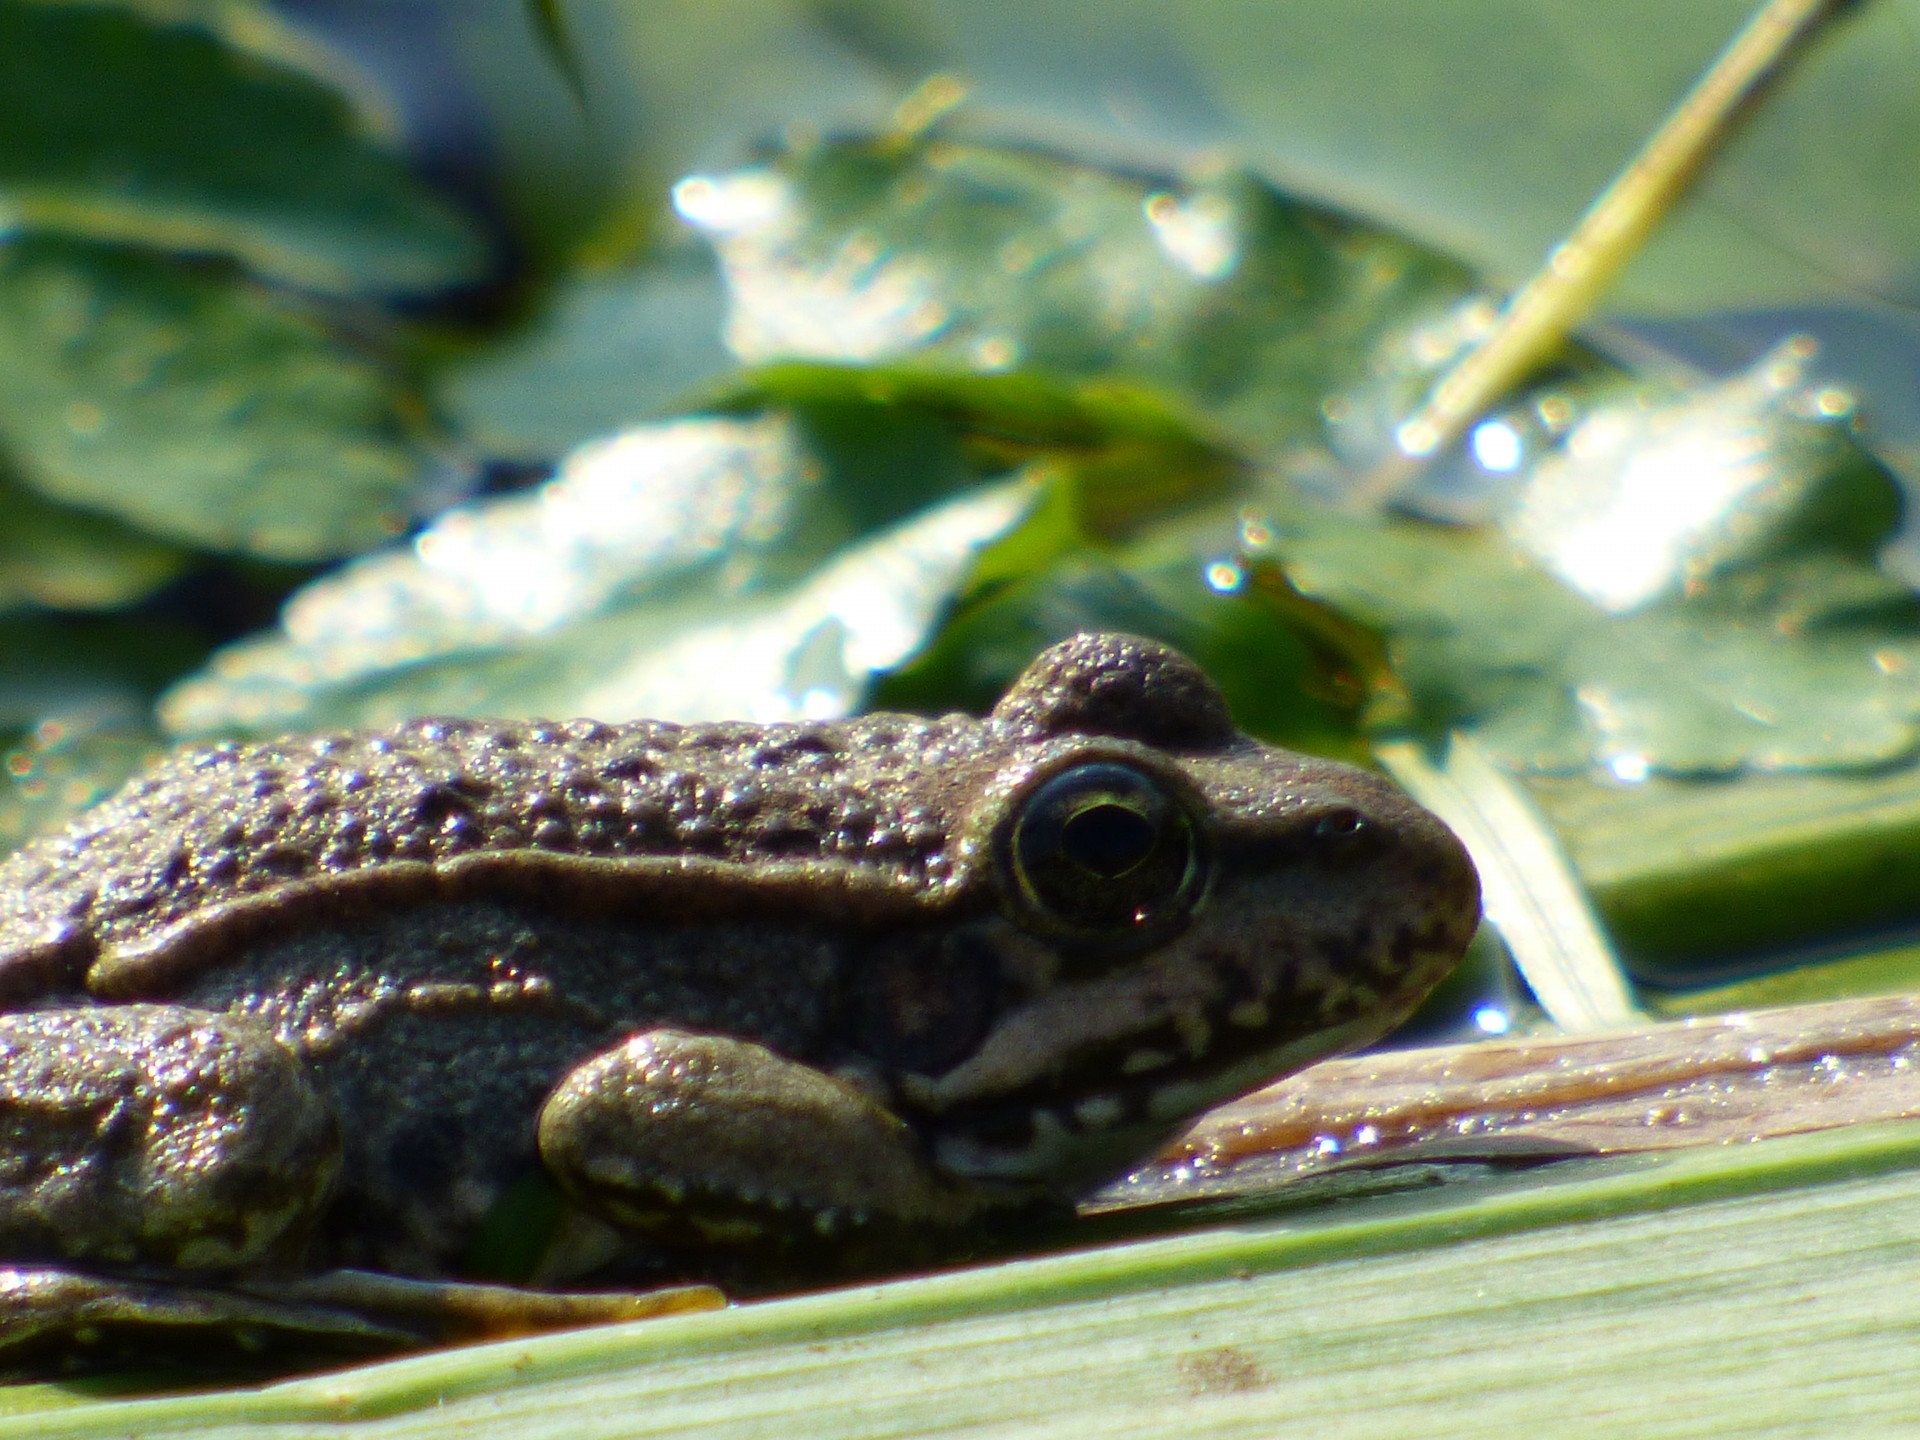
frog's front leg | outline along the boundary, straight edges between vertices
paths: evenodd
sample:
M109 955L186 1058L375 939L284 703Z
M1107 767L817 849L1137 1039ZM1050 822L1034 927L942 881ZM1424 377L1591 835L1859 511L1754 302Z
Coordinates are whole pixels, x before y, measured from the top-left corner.
M663 1243L718 1249L802 1247L851 1253L862 1250L861 1231L877 1242L965 1224L999 1198L934 1172L910 1126L857 1086L747 1040L661 1028L645 1032L580 1064L549 1096L538 1120L541 1157L561 1187L585 1208Z

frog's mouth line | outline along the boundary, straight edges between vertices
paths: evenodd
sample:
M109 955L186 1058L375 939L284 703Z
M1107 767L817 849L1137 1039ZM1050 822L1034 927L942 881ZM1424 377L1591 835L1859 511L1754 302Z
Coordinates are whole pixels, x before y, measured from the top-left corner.
M939 1117L933 1125L932 1147L936 1163L947 1172L975 1181L1045 1182L1048 1188L1069 1195L1114 1177L1171 1138L1206 1109L1258 1087L1264 1081L1365 1043L1378 1033L1371 1019L1356 1019L1341 1027L1245 1051L1236 1058L1153 1080L1145 1077L1076 1094L1064 1090L969 1106Z
M1193 1029L1169 1018L1151 1032L1133 1034L1084 1051L1036 1083L1004 1095L960 1101L923 1121L941 1168L973 1180L1044 1181L1069 1192L1109 1178L1208 1109L1317 1061L1368 1044L1402 1020L1461 953L1450 935L1436 931L1405 972L1407 984L1393 996L1375 996L1338 1018L1304 1017L1290 1025L1282 1014L1255 1026L1241 999L1223 998L1206 1007L1207 1047L1195 1054L1187 1044ZM1129 1058L1155 1052L1169 1056L1164 1065L1129 1075Z

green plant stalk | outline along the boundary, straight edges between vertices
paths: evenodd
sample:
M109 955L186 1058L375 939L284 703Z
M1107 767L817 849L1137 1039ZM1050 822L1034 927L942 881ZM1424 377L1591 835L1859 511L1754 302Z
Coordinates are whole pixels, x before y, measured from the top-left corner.
M1920 1384L1905 1358L1920 1320L1920 1124L1904 1123L1478 1180L1424 1193L1350 1202L1302 1218L1263 1221L688 1318L447 1352L250 1391L81 1405L54 1387L15 1392L0 1437L194 1436L284 1440L665 1435L847 1437L987 1431L999 1436L1056 1435L1065 1416L1081 1436L1270 1435L1292 1430L1362 1436L1430 1435L1435 1409L1505 1434L1573 1420L1607 1435L1813 1433L1841 1412L1891 1425L1920 1423Z
M1476 418L1558 349L1696 175L1712 151L1760 87L1833 9L1833 0L1769 0L1710 67L1626 168L1609 184L1570 233L1551 250L1545 264L1512 299L1492 329L1440 379L1420 409L1396 430L1398 451L1357 486L1356 499L1378 503L1401 491L1426 460L1454 442Z
M1683 983L1711 979L1733 962L1833 947L1836 937L1867 935L1887 927L1909 927L1920 908L1920 870L1912 861L1920 842L1920 773L1909 768L1891 772L1743 776L1737 781L1657 778L1633 787L1608 786L1584 779L1536 777L1526 787L1559 836L1609 932L1637 976Z

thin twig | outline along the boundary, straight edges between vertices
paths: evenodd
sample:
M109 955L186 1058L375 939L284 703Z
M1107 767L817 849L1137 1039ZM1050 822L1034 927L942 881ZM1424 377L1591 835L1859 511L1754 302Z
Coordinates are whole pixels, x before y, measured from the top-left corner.
M1403 491L1430 457L1451 445L1485 410L1557 350L1693 178L1761 84L1777 72L1796 46L1837 8L1836 0L1769 0L1710 67L1633 160L1608 186L1532 279L1514 296L1494 328L1437 383L1421 408L1396 430L1397 450L1355 486L1355 501L1378 504Z

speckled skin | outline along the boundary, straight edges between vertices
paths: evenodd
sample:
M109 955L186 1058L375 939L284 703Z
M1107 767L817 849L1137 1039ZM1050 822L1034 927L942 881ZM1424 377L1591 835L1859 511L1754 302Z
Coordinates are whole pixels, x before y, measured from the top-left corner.
M1236 731L1212 682L1174 651L1123 636L1079 636L1040 657L987 719L892 716L781 726L420 721L390 730L215 747L174 756L75 823L0 863L0 999L51 1019L100 1007L227 1026L321 1098L299 1113L337 1120L338 1153L311 1139L312 1215L189 1266L173 1238L127 1257L113 1236L63 1240L34 1200L35 1231L0 1202L0 1255L211 1274L306 1273L346 1265L411 1276L456 1275L504 1192L557 1160L592 1170L602 1142L535 1135L543 1099L625 1038L660 1033L676 1066L620 1072L641 1134L613 1168L630 1189L599 1207L600 1223L641 1213L652 1244L717 1242L716 1214L764 1239L775 1208L813 1241L867 1225L945 1225L1105 1179L1201 1108L1388 1029L1452 966L1477 922L1478 884L1447 829L1375 775L1259 745ZM1124 764L1151 775L1194 816L1210 867L1203 899L1145 953L1064 939L1010 893L1003 835L1038 784L1087 761ZM794 1101L708 1099L686 1079L684 1034L710 1037L742 1077ZM296 1127L236 1093L230 1118L282 1135ZM603 1135L610 1123L592 1088L573 1135ZM63 1063L40 1058L29 1079L0 1077L31 1096ZM118 1051L97 1086L131 1085ZM31 1133L0 1137L34 1161ZM677 1130L662 1104L702 1117Z

